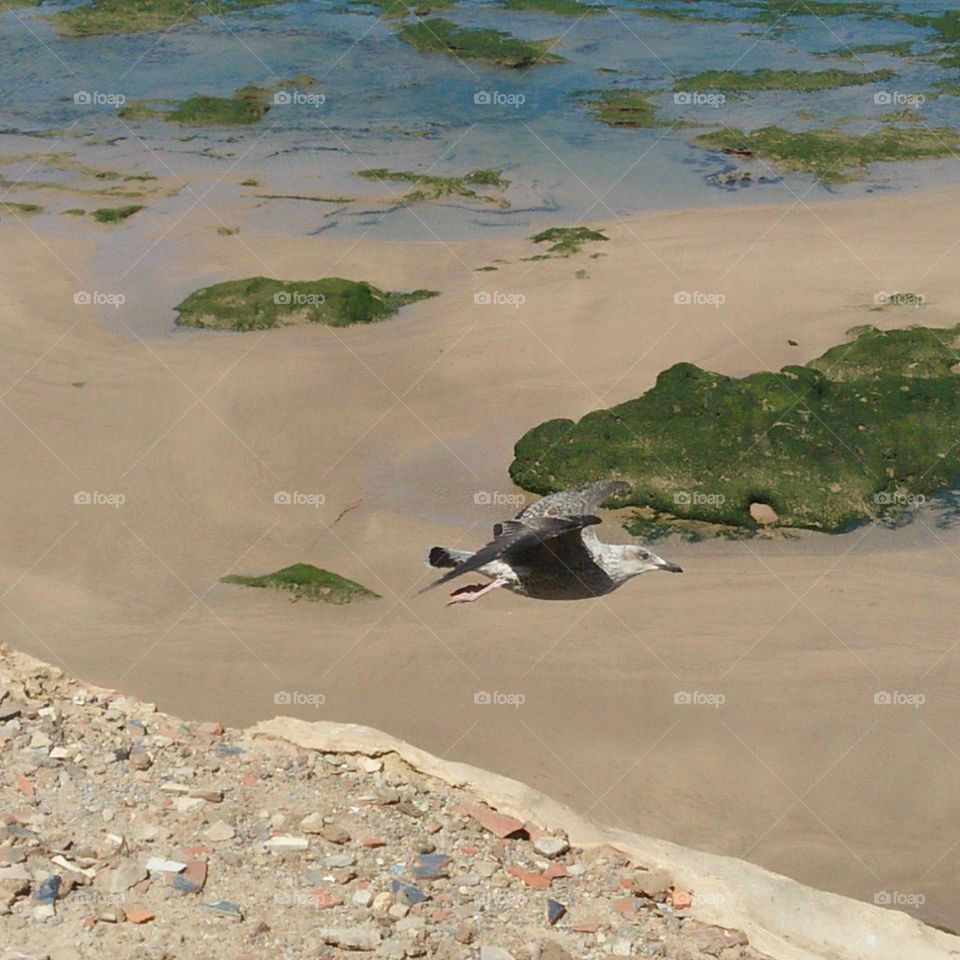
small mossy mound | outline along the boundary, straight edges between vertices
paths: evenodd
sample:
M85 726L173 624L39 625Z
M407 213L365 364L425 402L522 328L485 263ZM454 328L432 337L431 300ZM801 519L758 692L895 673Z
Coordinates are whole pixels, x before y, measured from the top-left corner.
M504 9L541 12L564 16L580 16L606 13L608 9L607 5L583 3L578 0L502 0L501 5Z
M377 594L358 583L310 564L298 563L272 573L260 576L229 575L222 578L220 582L250 587L280 590L292 593L295 598L337 604L344 604L367 598L380 598Z
M441 18L430 18L403 26L397 33L400 39L413 45L422 52L443 52L464 60L476 60L513 68L519 68L550 63L565 62L564 58L552 53L553 40L523 40L505 32L487 28L474 28L460 27L451 21Z
M408 293L386 293L365 282L331 277L313 281L283 281L262 277L256 277L221 283L195 291L176 307L178 325L241 332L269 329L299 323L314 323L337 327L380 321L392 316L404 305L439 295L436 291L418 290Z
M522 488L545 495L605 476L629 480L633 490L621 503L649 509L658 523L694 520L755 531L760 515L776 516L778 525L838 532L875 517L890 515L950 487L960 475L960 447L956 442L956 426L960 417L960 327L942 329L911 327L883 332L869 325L850 331L853 339L805 365L731 378L682 362L660 373L655 386L637 399L586 415L580 421L552 420L533 428L518 441L509 475Z
M101 223L110 224L124 221L144 208L142 205L126 205L121 207L99 208L91 212L94 219Z
M136 121L156 119L192 126L227 126L248 125L258 122L271 108L264 98L271 92L264 88L245 88L230 97L198 95L179 102L134 100L118 110L118 114L123 120Z
M179 24L188 24L208 16L222 18L272 3L278 0L135 0L92 0L92 2L62 10L49 16L59 33L68 36L83 36L150 32L170 29Z
M954 155L960 146L960 131L946 127L885 125L862 135L855 135L828 128L797 132L774 126L747 131L726 127L704 133L694 139L700 145L744 156L754 155L767 159L778 168L811 173L823 183L840 183L865 175L867 165L876 162L926 159Z
M9 201L0 201L0 212L9 213L15 215L28 215L41 212L43 208L38 204Z
M425 17L435 12L448 10L454 6L454 0L350 0L353 5L375 8L378 14L385 19L401 18L412 15L419 17Z
M751 72L712 70L678 79L674 85L674 91L715 92L736 95L753 91L791 90L811 92L872 83L890 79L896 76L896 71L884 69L863 73L838 69L828 69L816 71L761 69Z
M535 243L550 243L547 253L562 257L570 256L581 251L585 243L610 240L603 232L584 227L553 227L540 232L529 238Z
M613 89L609 90L580 91L573 94L574 98L589 107L595 118L611 126L644 128L666 126L669 122L659 116L653 99L658 93L631 89Z
M479 192L485 189L504 190L511 182L503 178L499 169L478 169L458 177L446 177L419 173L415 171L395 171L384 168L370 168L358 171L356 175L368 180L385 182L389 181L411 183L415 188L398 199L403 203L438 200L454 196L491 203L504 208L509 207L509 202L497 192L492 195Z

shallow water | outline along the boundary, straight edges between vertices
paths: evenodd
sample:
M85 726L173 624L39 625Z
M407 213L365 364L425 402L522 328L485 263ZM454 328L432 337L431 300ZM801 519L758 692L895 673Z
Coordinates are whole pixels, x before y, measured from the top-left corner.
M862 62L817 58L811 54L857 44L916 39L919 52L931 49L928 32L902 24L848 17L798 18L787 31L731 18L730 23L683 23L640 16L629 0L613 4L609 14L575 18L503 10L491 3L461 2L444 15L465 26L494 26L525 38L562 37L557 49L569 62L516 71L418 51L397 39L389 20L347 11L336 0L313 0L274 6L223 21L214 18L159 34L73 38L59 37L40 14L22 10L0 14L0 62L3 66L0 129L27 131L60 130L125 139L99 151L102 167L133 162L156 173L243 173L261 177L274 192L395 196L404 187L359 181L354 171L373 165L450 175L481 167L499 167L511 181L509 212L478 204L468 211L421 207L417 216L378 207L332 213L324 204L300 204L267 204L261 224L310 234L327 229L384 238L464 238L500 226L522 229L541 221L609 220L643 210L730 203L795 201L939 184L956 175L956 162L881 165L866 181L830 189L799 173L749 187L720 189L705 178L729 166L728 159L690 144L696 128L615 129L602 124L570 96L576 90L619 87L670 89L676 79L704 69L897 69L896 80L811 94L787 91L753 94L715 106L678 107L668 92L659 98L664 117L751 128L775 123L799 129L853 116L867 128L892 108L874 103L875 92L920 93L952 74L929 63L881 54L863 55ZM275 105L262 122L246 128L193 130L153 121L125 124L109 104L77 105L75 92L136 98L185 98L197 93L226 96L247 83L272 84L300 74L316 76L324 104ZM928 126L960 122L960 98L929 99L916 112ZM750 11L720 3L703 3L696 9L733 18L748 16ZM83 140L69 139L37 149L74 150ZM523 102L476 103L480 93ZM904 10L924 9L913 0L899 5Z

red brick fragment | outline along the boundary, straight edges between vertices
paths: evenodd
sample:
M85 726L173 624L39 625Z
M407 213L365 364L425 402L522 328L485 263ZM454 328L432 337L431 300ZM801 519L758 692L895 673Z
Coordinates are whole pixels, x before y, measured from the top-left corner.
M471 805L466 808L466 812L480 823L485 829L502 839L521 832L525 832L524 824L517 819L480 805Z
M140 906L130 906L123 909L124 914L127 921L136 924L141 924L149 922L155 918L155 914L144 907Z
M520 880L532 888L538 890L542 890L548 888L550 884L550 880L540 873L534 871L530 871L515 865L508 868L507 872Z
M22 795L32 799L35 795L35 790L29 779L24 775L18 772L15 776L17 786Z

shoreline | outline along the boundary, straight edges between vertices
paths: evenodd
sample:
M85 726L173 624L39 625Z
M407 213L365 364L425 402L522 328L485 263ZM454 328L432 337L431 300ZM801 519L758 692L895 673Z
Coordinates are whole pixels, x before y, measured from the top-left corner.
M732 544L707 551L680 547L684 584L648 578L602 602L551 606L499 595L465 610L409 599L428 574L419 561L427 544L474 545L504 510L475 504L477 492L516 494L506 474L513 443L530 424L635 397L669 364L684 359L730 374L810 359L858 323L948 325L960 309L949 268L960 189L839 201L814 209L778 206L665 212L610 224L603 258L519 262L539 250L520 238L425 245L318 237L216 236L218 221L233 217L232 198L210 198L178 222L175 241L163 239L174 217L145 211L110 233L113 264L97 259L101 228L70 235L0 221L11 254L0 267L0 291L7 348L0 359L8 484L0 559L0 626L10 643L102 685L130 690L184 717L211 710L236 726L273 716L276 690L324 692L330 717L389 730L400 738L512 777L627 829L749 859L812 884L870 900L883 890L923 893L922 918L957 927L952 880L929 826L954 822L960 774L946 758L960 709L951 691L957 596L942 586L955 576L956 531L937 532L896 551L881 549L894 533L867 530L814 550ZM98 312L74 307L73 292L101 282L92 270L122 270L157 240L153 286L128 306L160 329L174 286L266 273L294 280L330 271L392 290L438 288L442 296L363 329L291 328L258 334L138 339L106 329ZM383 594L384 600L335 608L219 584L223 574L261 574L302 560L332 570ZM928 698L923 712L877 712L875 692L919 688ZM923 309L871 311L875 291L916 289L929 295ZM512 716L475 707L477 689L523 692L527 705ZM711 713L678 710L672 697L683 690L724 692L728 706ZM676 306L672 295L682 290L725 290L723 310ZM77 490L125 493L121 511L77 507ZM322 510L276 506L276 490L320 491ZM523 307L476 306L474 292L524 293ZM891 840L888 827L911 804L921 813ZM502 253L510 262L491 274L472 271ZM590 785L601 780L618 786L599 800Z
M52 859L62 880L52 903L33 908L32 924L24 923L23 898L50 869L25 856L2 868L11 894L3 903L11 941L29 950L46 919L58 917L44 932L45 947L58 958L65 949L102 949L108 937L115 951L139 950L147 939L159 947L177 934L202 938L223 921L198 911L191 898L196 895L239 924L241 938L258 915L270 920L281 943L296 937L324 911L327 931L366 931L361 950L376 950L395 930L414 939L496 942L535 958L556 954L564 960L570 947L591 954L615 934L620 944L659 936L665 955L684 948L752 960L764 955L779 960L897 960L922 946L929 958L955 956L960 939L895 912L815 890L740 860L712 855L596 824L524 784L462 763L451 763L378 730L350 724L308 723L280 715L246 730L225 729L218 721L191 722L158 713L155 706L83 682L3 645L0 654L5 691L23 696L19 702L4 696L7 736L31 741L16 763L17 820L48 832L52 824L108 852L92 857L78 847ZM435 818L426 830L455 861L452 884L422 880L412 910L401 896L372 892L384 882L363 856L351 855L352 869L323 877L328 885L310 890L296 887L298 865L322 862L328 840L339 852L353 847L356 830L379 830L377 865L404 855L389 848L398 824L390 821L391 804L412 787L419 804L430 803ZM85 769L85 798L97 791L104 816L81 820L50 791L46 768L29 758L54 741L46 765ZM126 890L145 871L138 863L198 834L205 842L186 848L186 864L167 861L163 868L183 874L172 882L159 871ZM502 868L516 879L509 893L503 893L494 927L471 901ZM320 792L325 810L352 825L318 828L316 812L300 821L301 837L289 836L300 806L303 768L308 769L311 811ZM542 897L515 887L538 889L537 868L553 863L545 873L563 881L548 891L562 909L558 920L531 922ZM267 809L280 863L257 853L248 831L262 842L271 834L250 815L253 807ZM549 853L531 872L508 864L528 857L526 841ZM124 777L134 780L139 799L135 813L112 806L129 786ZM499 837L513 828L510 839L498 839L488 860L478 857L478 846L488 850L484 829ZM181 892L180 899L155 894L165 881ZM408 817L400 817L403 840L418 830ZM233 924L217 928L220 942L235 939ZM284 771L283 798L270 795L279 772ZM225 847L240 831L247 845L238 852ZM378 802L387 816L356 813ZM643 912L667 918L659 927L642 919ZM123 732L108 727L118 716L127 719ZM476 883L467 872L476 861L482 872ZM619 884L611 889L609 863L617 869ZM129 735L132 748L108 749ZM261 918L255 937L271 932ZM348 907L336 884L353 894ZM318 871L307 869L306 879L316 884ZM56 723L44 723L50 709L56 710ZM83 731L83 753L72 739ZM159 780L162 800L151 791ZM497 877L490 886L511 886ZM231 901L208 899L227 893Z

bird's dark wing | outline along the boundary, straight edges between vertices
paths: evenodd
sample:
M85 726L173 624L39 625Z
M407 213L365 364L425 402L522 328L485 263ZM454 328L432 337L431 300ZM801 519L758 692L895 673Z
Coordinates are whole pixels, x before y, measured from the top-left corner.
M526 521L534 517L554 517L588 515L594 514L606 500L615 495L622 495L630 492L632 486L624 481L614 480L601 480L574 490L562 491L549 495L527 506L517 515L516 519Z
M600 523L600 518L590 515L555 517L540 516L521 521L517 520L506 521L498 525L500 532L491 541L472 556L426 587L421 593L481 567L493 561L502 559L508 562L514 553L527 553L529 549L552 539L581 530L588 526Z

